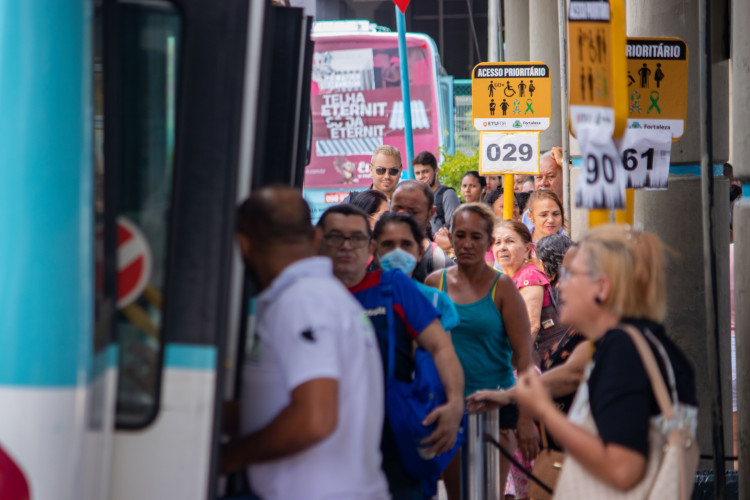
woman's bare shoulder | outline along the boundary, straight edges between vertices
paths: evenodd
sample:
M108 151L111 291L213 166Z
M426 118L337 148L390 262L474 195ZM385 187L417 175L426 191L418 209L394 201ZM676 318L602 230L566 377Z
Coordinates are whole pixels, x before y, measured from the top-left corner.
M440 269L435 271L434 271L427 276L424 281L425 285L435 288L439 287L441 277L444 269Z

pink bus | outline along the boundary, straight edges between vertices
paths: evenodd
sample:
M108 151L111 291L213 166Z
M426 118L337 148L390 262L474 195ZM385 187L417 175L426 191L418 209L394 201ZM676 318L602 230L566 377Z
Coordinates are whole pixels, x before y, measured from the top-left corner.
M397 33L384 31L367 21L323 21L315 23L312 37L315 44L313 60L311 100L313 126L310 162L305 171L304 190L315 220L328 206L341 202L351 191L366 189L372 184L368 166L373 149L385 144L399 148L406 163L403 110ZM414 154L426 150L438 155L440 149L453 152L453 94L452 77L442 76L443 70L434 41L427 35L411 33L406 34L410 84Z

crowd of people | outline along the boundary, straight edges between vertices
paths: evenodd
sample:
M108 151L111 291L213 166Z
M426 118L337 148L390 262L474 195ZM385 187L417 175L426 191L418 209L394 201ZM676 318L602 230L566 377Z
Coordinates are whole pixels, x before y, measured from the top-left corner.
M624 226L597 226L575 243L569 238L563 205L562 150L555 147L541 158L538 176L517 176L512 186L503 186L500 178L467 171L458 191L440 183L437 158L424 151L412 160L416 179L399 182L403 169L400 152L390 145L375 149L370 163L371 187L326 210L313 228L307 204L292 188L269 187L258 190L238 209L237 236L245 263L262 290L257 299L257 318L243 368L241 434L222 449L224 472L247 468L252 490L263 499L420 499L434 497L441 477L449 499L460 499L460 450L439 475L416 477L403 448L402 418L390 411L395 396L394 381L410 383L420 371L419 352L428 357L445 392L420 423L428 430L412 444L426 461L455 450L462 439L464 413L499 409L500 444L515 457L516 466L501 458L500 475L506 498L529 499L529 475L541 446L540 427L549 435L549 447L567 453L555 498L590 498L587 492L614 494L648 491L656 476L661 452L652 444L653 419L661 415L646 368L630 336L632 328L649 344L666 385L677 397L683 420L694 431L697 405L692 367L661 326L666 312L666 283L663 245L657 236ZM513 196L513 219L502 220L503 196Z

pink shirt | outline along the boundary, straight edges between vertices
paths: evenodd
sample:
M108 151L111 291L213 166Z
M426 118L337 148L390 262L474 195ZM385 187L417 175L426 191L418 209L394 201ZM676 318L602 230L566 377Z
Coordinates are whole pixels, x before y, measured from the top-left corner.
M549 293L550 284L548 279L545 274L536 267L533 263L529 263L518 271L512 278L515 285L520 291L523 287L532 286L543 286L545 291L543 300L542 307L546 307L550 305L551 301Z

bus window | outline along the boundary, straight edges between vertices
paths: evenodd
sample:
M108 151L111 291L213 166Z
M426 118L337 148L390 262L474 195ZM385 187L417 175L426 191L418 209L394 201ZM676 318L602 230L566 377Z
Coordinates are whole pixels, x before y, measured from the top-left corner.
M443 138L443 148L446 153L451 155L455 153L454 126L454 110L453 101L454 97L453 76L440 76L440 93L441 111Z
M119 27L119 50L113 56L119 66L117 109L104 111L114 122L118 146L117 157L118 166L112 173L116 178L118 265L118 312L116 320L116 330L120 351L116 422L118 427L133 428L148 424L157 414L161 367L162 295L164 289L173 174L173 157L175 130L176 79L181 26L179 14L172 4L164 1L123 2L118 5Z

